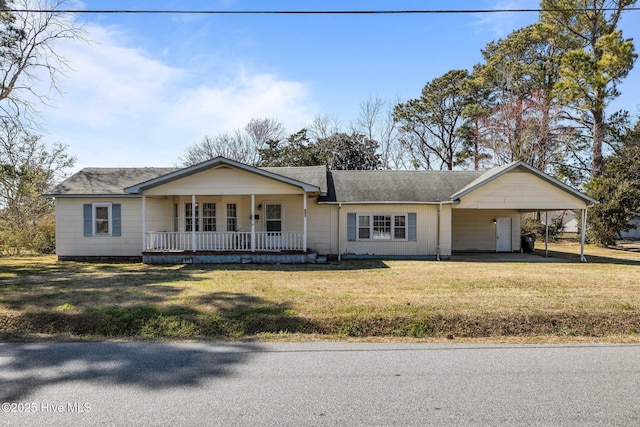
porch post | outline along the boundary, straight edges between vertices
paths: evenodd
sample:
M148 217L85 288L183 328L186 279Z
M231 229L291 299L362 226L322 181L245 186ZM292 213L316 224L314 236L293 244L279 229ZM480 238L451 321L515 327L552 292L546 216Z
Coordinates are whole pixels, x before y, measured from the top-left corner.
M587 218L587 211L586 207L582 211L581 232L581 245L580 260L583 262L587 262L587 261L584 255L585 239L586 230Z
M307 250L307 200L306 191L303 195L303 248L302 248L305 253Z
M545 226L546 224L545 233L545 257L548 257L548 250L549 230L549 226L548 215L548 211L545 211Z
M255 252L256 247L255 234L255 195L251 193L251 252Z
M195 193L192 197L191 211L192 215L192 252L196 252L197 248L196 241L196 198Z
M141 202L142 220L142 252L146 251L146 196L143 195L142 198Z

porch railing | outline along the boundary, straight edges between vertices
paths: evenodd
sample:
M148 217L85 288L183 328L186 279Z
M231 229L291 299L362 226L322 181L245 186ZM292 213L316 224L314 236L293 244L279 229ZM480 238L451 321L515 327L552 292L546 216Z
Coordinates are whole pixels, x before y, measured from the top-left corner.
M195 232L195 245L194 244L194 232L147 232L145 242L145 251L190 251L194 249L198 251L214 251L229 252L252 251L252 232ZM303 250L303 232L255 232L255 251Z

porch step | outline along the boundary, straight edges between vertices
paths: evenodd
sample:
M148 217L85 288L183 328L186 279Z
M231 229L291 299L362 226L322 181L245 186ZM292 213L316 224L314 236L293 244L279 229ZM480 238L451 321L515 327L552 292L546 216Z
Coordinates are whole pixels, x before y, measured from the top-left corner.
M327 257L325 256L319 256L317 252L309 252L307 255L307 263L314 263L312 264L319 263L326 263L327 261Z

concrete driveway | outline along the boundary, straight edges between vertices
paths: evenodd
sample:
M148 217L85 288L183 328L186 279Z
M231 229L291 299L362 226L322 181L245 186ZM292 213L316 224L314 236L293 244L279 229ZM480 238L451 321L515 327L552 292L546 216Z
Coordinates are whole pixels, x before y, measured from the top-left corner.
M452 261L477 262L502 262L525 263L550 263L565 262L563 263L574 262L570 260L552 257L545 257L543 252L542 254L537 252L535 253L454 253L451 258Z

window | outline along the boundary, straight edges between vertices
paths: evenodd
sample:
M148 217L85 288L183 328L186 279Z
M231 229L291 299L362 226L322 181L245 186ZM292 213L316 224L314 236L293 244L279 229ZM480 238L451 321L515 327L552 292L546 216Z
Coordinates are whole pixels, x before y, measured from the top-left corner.
M233 231L233 232L237 231L237 205L234 203L227 203L226 208L226 230L229 231Z
M367 214L363 215L358 215L358 229L357 240L407 240L407 214Z
M396 215L394 222L394 239L399 240L403 240L407 238L406 229L406 225L407 223L405 215Z
M96 236L121 236L121 204L115 203L89 203L83 205L83 233L85 237Z
M215 203L202 203L202 217L203 231L208 232L212 232L216 231L216 207Z
M358 231L358 239L370 239L371 234L369 233L371 232L370 227L370 217L368 216L359 216Z
M197 232L201 231L210 232L216 231L216 204L209 202L195 204L195 213L191 202L186 202L185 205L185 231L188 232L196 231ZM194 213L195 215L195 231L193 225Z
M111 205L94 205L94 235L109 235L111 229L110 222L111 214L110 216Z
M194 213L193 206L191 202L185 203L185 231L188 232L195 231L199 231L199 205L197 202L195 205L195 230L193 226Z
M391 215L373 215L373 233L372 237L376 240L389 240L392 238L391 229Z
M173 208L174 212L173 213L173 224L174 232L178 232L179 230L179 212L178 203L174 203Z
M265 226L267 232L282 232L282 204L265 204L265 210L266 214L265 219Z

